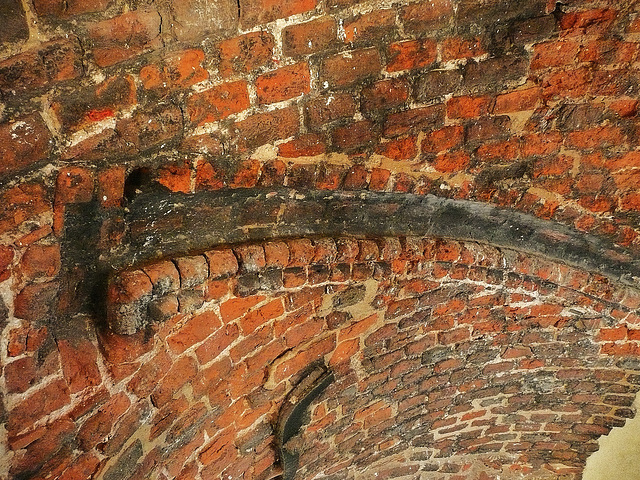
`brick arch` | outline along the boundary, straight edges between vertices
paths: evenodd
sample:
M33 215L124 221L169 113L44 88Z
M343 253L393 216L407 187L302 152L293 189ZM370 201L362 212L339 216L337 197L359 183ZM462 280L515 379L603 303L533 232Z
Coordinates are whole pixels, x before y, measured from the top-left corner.
M99 339L108 381L127 393L131 405L126 413L116 410L118 394L80 423L77 439L89 448L93 418L113 414L113 432L104 432L97 449L113 449L113 456L100 467L103 474L133 463L134 475L159 475L163 463L169 476L199 472L203 478L267 478L280 472L273 430L282 401L310 364L319 360L327 364L337 379L312 406L311 422L293 444L301 454L300 478L371 478L376 473L390 479L418 473L445 478L494 478L534 474L541 478L579 477L588 454L597 449L596 439L634 414L630 406L640 385L638 364L637 291L601 276L538 257L474 242L424 237L288 239L218 248L201 254L177 257L122 272L113 279L110 301L112 323L133 315L141 330L128 336L105 332ZM147 426L135 427L135 417Z

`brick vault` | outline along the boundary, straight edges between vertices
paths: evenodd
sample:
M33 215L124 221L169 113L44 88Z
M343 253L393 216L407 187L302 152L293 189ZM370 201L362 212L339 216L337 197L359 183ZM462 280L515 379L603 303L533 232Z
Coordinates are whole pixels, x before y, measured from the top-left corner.
M635 416L634 400L640 387L639 193L638 119L640 20L637 1L383 0L4 0L0 6L0 387L0 479L199 479L420 479L424 480L579 479L602 437Z

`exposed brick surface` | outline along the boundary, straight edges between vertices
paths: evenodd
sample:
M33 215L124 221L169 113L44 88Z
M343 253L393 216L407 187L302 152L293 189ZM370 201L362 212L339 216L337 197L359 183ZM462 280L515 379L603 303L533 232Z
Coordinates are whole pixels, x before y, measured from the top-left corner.
M294 239L288 229L272 230L272 225L322 219L328 229L354 228L350 220L310 199L309 190L331 190L355 198L364 190L401 195L409 193L483 202L557 222L559 231L530 233L563 241L562 228L575 228L621 250L602 251L611 261L634 262L640 247L638 175L638 14L613 2L399 0L381 3L358 0L184 0L169 2L110 0L4 0L0 10L0 220L0 344L6 346L0 389L0 418L7 426L5 471L9 478L269 478L279 473L272 428L283 400L309 363L320 359L332 368L337 382L312 406L310 422L295 441L301 458L300 478L342 478L353 470L364 478L434 477L443 479L578 478L599 437L634 414L630 406L638 386L639 296L631 286L522 253L469 243L417 238L339 238ZM162 209L169 194L179 196L181 206L232 195L239 207L196 209L187 215L169 209L152 225L141 220L145 202ZM194 248L185 230L206 224L212 243ZM280 186L292 189L292 203L270 203ZM383 219L404 214L383 202L375 207ZM252 202L253 188L270 191L264 204ZM225 240L266 239L249 245L220 245ZM226 226L237 217L244 228L229 234ZM162 245L176 234L170 251Z

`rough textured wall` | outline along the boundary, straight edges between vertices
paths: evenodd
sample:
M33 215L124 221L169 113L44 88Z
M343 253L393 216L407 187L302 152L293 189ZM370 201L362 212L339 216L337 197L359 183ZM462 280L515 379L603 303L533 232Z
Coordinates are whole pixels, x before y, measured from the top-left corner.
M273 431L283 399L311 363L327 363L337 379L312 406L310 423L291 447L301 453L299 478L464 478L579 478L587 455L597 448L596 439L634 414L630 407L640 384L640 365L624 356L639 349L638 290L613 284L602 277L518 252L474 243L412 237L359 240L351 238L279 241L219 248L197 255L177 257L119 273L110 284L108 306L113 329L143 318L148 327L125 336L101 329L95 338L92 318L75 318L73 339L48 345L43 331L13 332L5 375L9 409L7 428L12 451L9 472L19 478L185 478L270 478L280 470Z
M305 447L321 451L351 438L328 428L329 422L371 440L361 454L345 444L345 457L324 456L344 471L330 475L448 478L536 475L577 476L597 437L630 415L639 352L633 284L637 279L639 186L637 61L640 24L636 2L467 0L393 1L321 0L5 0L0 7L0 329L1 381L0 478L136 478L168 476L216 478L228 467L237 476L264 478L276 459L269 428L292 379L257 399L249 398L265 366L298 349L306 363L321 357L337 368L337 382L318 405L301 447L309 477L330 467L310 460ZM484 265L479 257L404 259L419 270L395 271L381 255L381 237L431 233L429 216L411 216L411 194L461 200L445 220L472 225L479 234L441 227L436 237L472 238L526 252L507 254L505 264L490 264L497 278L467 277ZM224 244L291 237L335 238L343 233L376 239L376 250L352 261L291 255L271 279L246 267L261 258L233 250L241 268L210 291L213 261L207 256L188 256ZM309 324L290 336L258 337L249 325L258 317L273 329L294 313L288 299L311 293ZM341 316L333 288L350 292L371 316L329 320L328 304ZM564 249L549 273L524 271L553 241ZM212 370L216 357L197 354L224 331L231 343L220 347L229 370ZM253 289L264 290L260 302L240 308L237 321L223 318L221 302L256 297ZM151 265L177 268L161 287L153 287ZM460 204L474 200L533 216L520 217ZM233 372L238 384L210 385L211 376ZM409 306L401 320L388 312L400 298ZM352 338L347 330L368 318L373 324ZM272 318L259 317L268 304L285 310ZM469 315L474 311L495 327L476 327ZM316 350L307 350L309 331L323 338ZM572 267L594 282L570 281ZM385 456L399 465L387 468L374 463ZM338 386L360 395L340 400ZM419 353L409 346L420 338L426 342ZM414 281L426 290L413 292L404 282ZM129 272L140 284L129 292ZM495 225L511 233L506 243ZM153 470L160 461L167 465L163 474ZM488 355L475 361L474 347ZM480 433L491 442L473 444ZM476 306L479 297L495 303ZM405 428L385 430L394 421Z

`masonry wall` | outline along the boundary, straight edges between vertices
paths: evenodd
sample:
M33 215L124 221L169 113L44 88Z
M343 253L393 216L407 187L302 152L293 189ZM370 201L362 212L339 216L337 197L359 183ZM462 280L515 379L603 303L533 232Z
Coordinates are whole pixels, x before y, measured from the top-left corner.
M630 407L638 387L637 262L639 240L638 65L640 22L638 2L582 1L435 0L431 1L271 0L5 0L0 7L0 381L0 478L271 478L281 467L273 431L282 402L311 363L325 363L337 378L313 407L310 422L294 443L303 460L299 478L495 478L578 478L597 438L635 414ZM428 201L447 210L438 222L418 207Z

